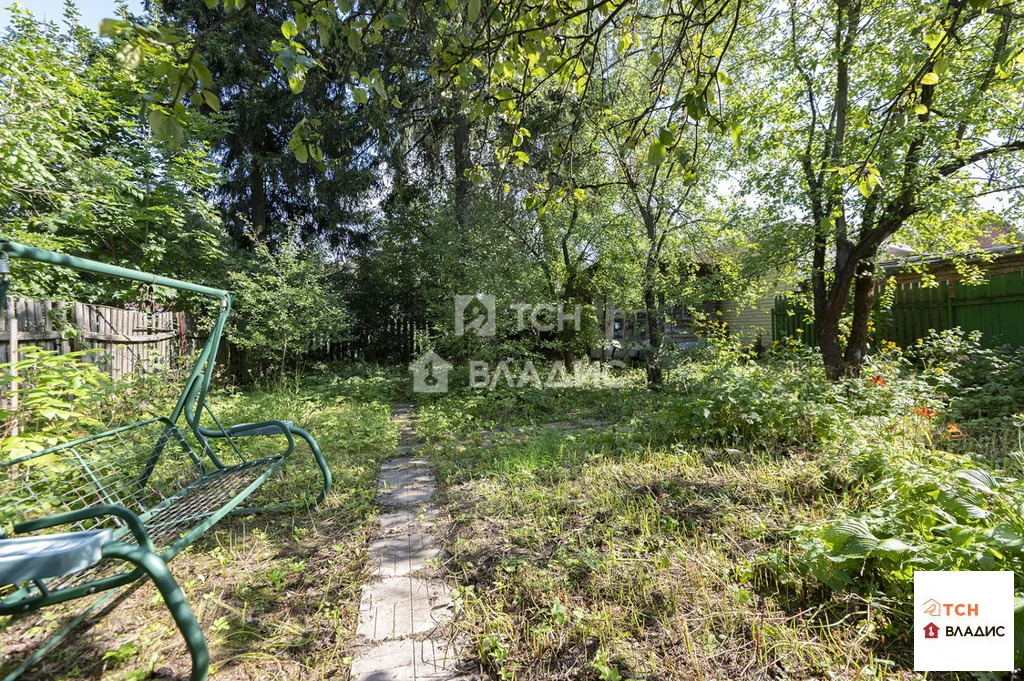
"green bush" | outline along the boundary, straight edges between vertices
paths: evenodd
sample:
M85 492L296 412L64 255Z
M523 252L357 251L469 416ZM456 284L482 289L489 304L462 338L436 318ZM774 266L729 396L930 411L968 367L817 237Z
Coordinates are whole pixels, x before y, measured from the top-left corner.
M347 339L348 316L341 290L334 277L336 270L330 266L323 253L288 240L274 253L266 243L257 243L252 254L238 263L230 274L230 285L237 295L229 336L231 343L246 352L246 369L251 378L260 378L276 370L280 378L290 369L298 373L302 363L315 351L325 347L328 342L336 343Z
M109 378L93 364L85 361L85 357L94 351L81 351L62 354L33 346L19 348L23 358L13 363L0 364L0 388L7 399L17 398L18 410L0 409L0 421L4 436L0 444L0 454L6 459L17 458L52 446L85 428L102 425L98 413L110 382ZM16 371L18 377L12 376L12 366Z
M966 333L957 328L941 332L933 332L918 345L911 349L910 355L919 362L930 379L949 400L949 415L967 434L980 435L1005 430L1016 431L1016 417L1024 408L1024 349L1005 346L994 348L982 348L980 331Z

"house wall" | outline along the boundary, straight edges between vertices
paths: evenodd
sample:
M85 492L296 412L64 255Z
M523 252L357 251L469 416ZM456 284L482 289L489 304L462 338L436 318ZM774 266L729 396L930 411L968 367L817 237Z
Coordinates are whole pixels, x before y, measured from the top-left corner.
M764 347L771 345L772 333L772 314L777 296L793 290L791 286L775 283L750 304L734 300L723 300L718 303L717 308L721 313L717 318L725 324L730 337L740 340L745 345L755 344L760 335Z

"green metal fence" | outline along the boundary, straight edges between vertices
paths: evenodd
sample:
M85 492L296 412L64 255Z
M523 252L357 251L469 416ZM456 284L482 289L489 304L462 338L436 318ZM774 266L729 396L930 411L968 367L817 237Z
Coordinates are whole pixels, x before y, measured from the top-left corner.
M795 338L812 347L817 345L815 333L813 312L803 305L784 296L777 296L772 314L772 340L776 341L789 338Z
M989 347L1006 344L1016 347L1024 347L1024 270L1012 272L988 274L986 283L980 285L942 281L936 286L925 287L919 282L905 282L897 284L892 307L875 309L876 337L892 341L905 347L928 335L930 329L938 331L959 327L965 331L982 331L982 345ZM808 345L815 345L812 311L782 296L778 296L772 315L773 340L798 338Z

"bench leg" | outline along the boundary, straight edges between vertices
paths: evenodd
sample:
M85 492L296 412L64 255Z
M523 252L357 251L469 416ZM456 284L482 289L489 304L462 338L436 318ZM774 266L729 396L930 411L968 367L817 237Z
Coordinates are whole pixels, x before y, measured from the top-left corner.
M323 489L313 502L314 507L318 505L328 496L332 488L332 475L329 467L321 452L317 442L308 432L303 429L292 426L289 430L294 434L299 436L306 441L322 473L323 483Z
M150 577L163 598L186 643L192 659L192 666L190 681L206 681L209 668L209 652L206 640L184 595L164 562L153 553L132 545L115 542L104 545L102 550L104 557L123 560L139 567Z

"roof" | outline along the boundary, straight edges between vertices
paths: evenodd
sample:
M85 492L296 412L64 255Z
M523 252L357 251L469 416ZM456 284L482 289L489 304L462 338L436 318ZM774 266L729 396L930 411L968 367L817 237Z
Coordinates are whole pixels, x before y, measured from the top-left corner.
M946 255L924 254L909 257L898 260L882 261L878 266L888 273L896 272L909 263L920 263L931 267L939 265L953 265L954 261L962 258L969 262L980 262L1024 253L1024 246L994 246L956 255Z

